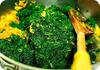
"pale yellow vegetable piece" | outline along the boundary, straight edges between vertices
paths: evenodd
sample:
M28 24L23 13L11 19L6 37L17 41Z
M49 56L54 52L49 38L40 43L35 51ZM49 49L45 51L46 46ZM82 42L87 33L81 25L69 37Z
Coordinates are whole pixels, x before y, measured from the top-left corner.
M79 50L79 52L78 50L74 56L74 59L72 67L72 70L92 70L92 68L89 54L85 51L83 50Z
M44 10L41 14L42 17L45 17L46 16L46 12Z
M20 0L19 3L20 4L16 4L15 9L16 10L18 11L25 7L26 7L27 3L27 2L24 1L26 0Z
M23 32L21 30L16 28L12 28L9 24L10 22L15 21L19 23L18 17L16 15L17 11L13 10L9 10L9 12L4 15L0 17L0 31L2 31L0 34L0 39L4 39L9 38L12 34L19 35L21 37L23 37L21 33Z

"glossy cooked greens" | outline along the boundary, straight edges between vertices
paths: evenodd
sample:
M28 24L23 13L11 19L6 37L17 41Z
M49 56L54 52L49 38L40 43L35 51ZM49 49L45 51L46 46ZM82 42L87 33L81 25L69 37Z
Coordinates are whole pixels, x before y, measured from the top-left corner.
M26 39L21 39L19 36L13 35L9 38L8 39L0 40L0 51L9 57L15 60L23 63L26 64L43 68L60 69L70 68L71 65L73 60L73 56L76 50L76 46L75 48L76 42L76 35L72 25L71 26L71 21L69 20L69 16L63 12L57 7L56 6L52 6L49 8L44 8L44 6L40 4L34 3L30 3L23 9L17 12L19 13L15 14L18 16L20 20L19 24L16 24L18 23L14 21L10 23L10 27L11 26L15 28L18 28L25 32L28 35L24 38ZM40 15L43 13L43 11L45 16ZM91 55L91 57L95 57L95 55ZM88 41L87 45L91 44ZM93 50L89 52L96 52ZM95 61L95 58L92 60ZM68 8L69 10L69 7Z

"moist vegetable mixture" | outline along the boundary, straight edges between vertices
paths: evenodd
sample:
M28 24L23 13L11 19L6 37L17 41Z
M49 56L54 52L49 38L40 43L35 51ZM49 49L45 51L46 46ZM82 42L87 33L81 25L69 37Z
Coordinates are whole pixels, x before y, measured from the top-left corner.
M74 54L76 51L76 34L72 25L71 26L71 22L67 13L69 9L69 6L67 6L62 9L60 9L54 5L48 8L46 8L42 5L35 2L27 3L23 4L24 1L20 1L15 8L17 10L11 11L5 16L7 17L3 16L0 19L0 52L12 59L22 63L27 64L33 66L44 68L59 69L61 69L70 68L70 67L72 63ZM94 39L94 35L92 35L88 37L87 35L86 40L87 50L89 53L91 58L91 62L94 63L96 62L96 55L99 51L100 53L100 49L96 48L95 45ZM93 18L89 18L86 22L86 26L87 26L93 30L96 28L96 22ZM63 9L67 10L65 11L67 12L63 12Z

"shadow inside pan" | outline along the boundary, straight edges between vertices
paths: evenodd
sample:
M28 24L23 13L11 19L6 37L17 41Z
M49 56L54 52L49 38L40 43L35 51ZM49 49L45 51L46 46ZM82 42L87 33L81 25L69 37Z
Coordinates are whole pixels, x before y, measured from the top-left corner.
M10 9L14 9L15 3L19 1L20 0L6 0L2 2L0 6L0 16L4 13L5 13Z

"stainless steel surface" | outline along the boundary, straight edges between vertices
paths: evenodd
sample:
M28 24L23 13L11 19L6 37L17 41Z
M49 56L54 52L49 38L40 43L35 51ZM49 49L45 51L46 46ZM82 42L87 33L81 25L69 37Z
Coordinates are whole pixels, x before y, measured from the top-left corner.
M0 54L0 66L5 70L56 70L54 69L47 69L39 68L27 65L17 62L7 57L1 53ZM93 67L93 70L99 70L100 66L100 62L99 62L91 67ZM67 69L65 70L69 70L71 69Z
M55 6L61 7L65 5L70 5L75 8L77 0L36 0L37 2L42 4L46 6L44 7L50 7L52 5L57 5Z
M40 3L41 3L47 7L49 7L54 4L54 5L58 5L56 6L61 7L65 5L70 5L75 8L77 8L77 5L80 9L81 14L87 18L92 17L94 17L96 21L97 20L99 23L100 21L100 4L96 2L98 1L95 0L35 0ZM13 9L15 5L15 2L18 2L20 0L4 0L4 1L0 6L0 14L1 16L3 12L4 13L8 11L8 9ZM27 0L25 1L29 1L31 0Z
M82 15L87 18L92 17L99 22L100 22L100 4L95 0L35 0L40 3L41 3L47 7L48 7L54 4L58 6L59 7L61 7L65 5L70 5L75 8L77 8L77 6L78 6Z
M76 8L76 1L78 0L35 0L38 2L46 6L47 7L49 7L54 4L55 5L59 7L62 7L64 5L70 5L75 8ZM3 0L5 1L1 3L0 8L0 15L2 15L2 14L7 12L9 8L10 9L14 9L15 3L19 1L20 0ZM32 0L25 0L29 2Z
M100 3L97 2L97 0L82 0L78 0L78 5L80 9L80 12L87 18L92 16L93 17L100 23ZM99 2L100 0L98 0Z
M13 60L7 57L1 53L0 54L0 66L5 70L46 70L41 68L36 67L23 64Z

